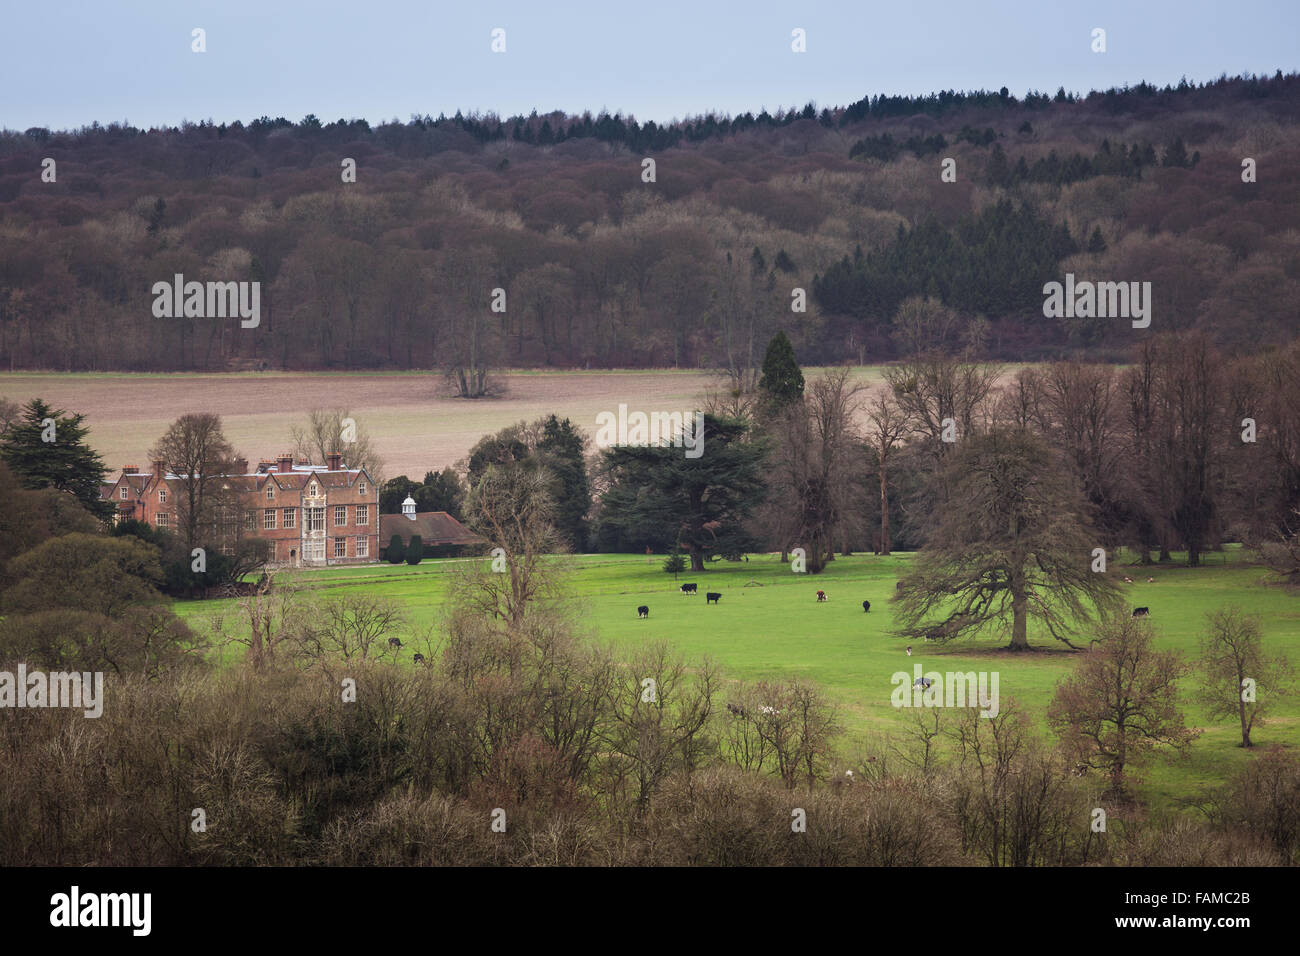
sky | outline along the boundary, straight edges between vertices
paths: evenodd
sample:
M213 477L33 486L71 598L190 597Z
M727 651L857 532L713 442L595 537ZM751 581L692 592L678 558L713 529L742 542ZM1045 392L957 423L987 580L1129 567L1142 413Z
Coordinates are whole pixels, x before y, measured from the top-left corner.
M1144 80L1161 85L1248 73L1300 70L1300 0L1091 0L1087 3L1053 0L889 0L695 0L634 0L493 2L286 0L7 0L0 12L0 127L68 129L120 120L142 128L212 119L217 123L261 117L388 120L445 112L620 111L643 121L786 107L846 105L869 94L922 94L941 89L995 89L1085 92ZM1106 52L1092 52L1094 27L1106 30ZM806 53L792 52L792 30L805 30ZM191 51L194 28L205 30L206 53ZM505 53L492 52L492 32L505 30Z

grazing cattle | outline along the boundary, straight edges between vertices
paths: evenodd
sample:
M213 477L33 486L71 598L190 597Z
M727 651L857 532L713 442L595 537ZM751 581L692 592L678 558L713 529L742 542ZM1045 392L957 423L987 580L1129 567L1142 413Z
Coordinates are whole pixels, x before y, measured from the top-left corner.
M912 649L911 645L906 647L906 652L907 656L911 656L912 654Z
M822 590L817 590L817 602L824 602L827 600L826 593Z
M913 686L927 689L934 683L933 679L923 677L915 679Z
M388 644L390 648L396 649L400 649L403 645L399 638L393 637L388 640Z
M415 653L413 656L413 662L416 664L423 664L425 659L421 653Z
M1150 615L1149 607L1139 607L1134 609L1132 616L1135 618L1142 617L1146 617Z
M864 612L870 612L870 601L865 599L862 603Z
M680 585L680 592L683 594L698 594L698 585L695 583L688 583Z
M1147 583L1154 583L1154 578L1152 577L1148 577L1147 579Z
M727 703L726 708L732 715L745 718L746 714L744 707L733 703Z
M1124 576L1123 579L1125 583L1134 583L1132 578L1128 577L1129 576Z
M648 618L649 610L648 606L642 605L637 608L638 617L643 619Z
M706 592L706 604L711 603L717 603L722 595L716 592Z

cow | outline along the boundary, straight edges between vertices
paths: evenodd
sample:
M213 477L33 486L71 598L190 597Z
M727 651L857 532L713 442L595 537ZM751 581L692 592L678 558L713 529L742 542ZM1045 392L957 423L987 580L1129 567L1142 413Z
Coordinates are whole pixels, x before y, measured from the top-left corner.
M716 592L706 592L706 604L713 603L717 603L722 595Z
M871 604L869 600L863 600L862 604L864 612L869 612Z
M1150 615L1149 607L1137 607L1132 613L1133 618L1146 617Z
M648 606L642 605L637 608L638 617L642 619L648 618L649 610Z
M912 648L910 645L906 647L906 652L907 656L912 656Z
M421 653L415 653L413 656L413 662L416 664L423 664L425 659Z
M400 649L403 645L399 638L393 637L388 640L388 644L390 648L396 649Z
M1127 576L1123 576L1123 581L1126 583L1134 583L1133 579Z
M727 703L726 708L731 714L742 718L747 715L743 706L732 703Z
M1154 583L1154 577L1148 577L1146 583Z
M683 595L688 594L698 594L698 585L695 583L687 583L681 585L679 590Z
M822 590L817 590L817 602L824 602L827 600L826 593Z
M934 682L932 678L920 677L914 681L913 686L916 687L920 687L927 690Z

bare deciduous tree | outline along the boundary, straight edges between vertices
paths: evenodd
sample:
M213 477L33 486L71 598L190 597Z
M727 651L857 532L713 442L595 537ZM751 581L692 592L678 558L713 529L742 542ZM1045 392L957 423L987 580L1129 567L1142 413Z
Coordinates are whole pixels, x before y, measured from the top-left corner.
M1126 793L1125 769L1146 760L1160 746L1185 754L1200 732L1187 728L1178 706L1177 681L1188 673L1188 666L1176 652L1156 650L1149 622L1119 614L1103 622L1096 640L1075 667L1074 672L1060 683L1048 711L1048 720L1078 764L1104 771L1109 776L1109 794L1118 797Z

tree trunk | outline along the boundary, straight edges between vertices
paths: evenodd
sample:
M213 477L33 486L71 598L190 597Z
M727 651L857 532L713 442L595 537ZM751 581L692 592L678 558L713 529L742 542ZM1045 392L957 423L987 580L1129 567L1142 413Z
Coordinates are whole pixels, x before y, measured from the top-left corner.
M1011 581L1013 617L1013 628L1010 649L1017 651L1029 649L1027 638L1027 597L1023 577L1017 573Z
M693 547L690 551L690 569L694 572L702 572L705 570L702 551Z
M887 478L884 464L882 460L880 472L880 492L881 524L879 548L879 553L886 556L890 555L890 529L887 490Z

